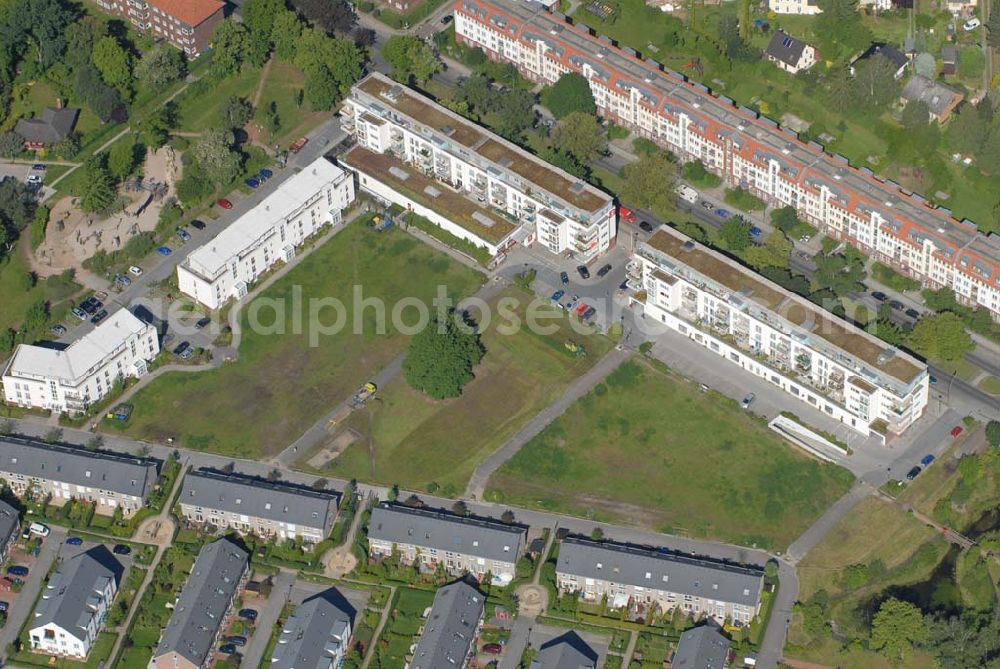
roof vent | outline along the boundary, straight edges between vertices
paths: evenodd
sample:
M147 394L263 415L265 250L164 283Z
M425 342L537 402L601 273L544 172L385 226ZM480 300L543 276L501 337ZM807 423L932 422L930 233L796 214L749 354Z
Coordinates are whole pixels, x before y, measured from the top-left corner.
M696 247L694 241L688 240L683 243L682 247L682 251L687 252L693 251Z

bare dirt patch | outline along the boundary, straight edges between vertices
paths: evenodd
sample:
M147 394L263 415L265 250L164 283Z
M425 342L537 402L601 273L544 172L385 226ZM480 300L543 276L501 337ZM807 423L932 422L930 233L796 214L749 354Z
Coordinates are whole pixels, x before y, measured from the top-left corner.
M82 262L99 250L111 252L122 248L129 239L141 232L154 230L161 210L168 197L174 193L174 185L180 177L181 168L180 157L168 145L155 152L147 152L143 168L142 187L123 187L119 193L129 200L123 212L106 217L84 214L78 207L78 198L67 196L57 201L52 208L45 241L35 252L31 262L33 270L42 277L56 274L68 269L82 270Z

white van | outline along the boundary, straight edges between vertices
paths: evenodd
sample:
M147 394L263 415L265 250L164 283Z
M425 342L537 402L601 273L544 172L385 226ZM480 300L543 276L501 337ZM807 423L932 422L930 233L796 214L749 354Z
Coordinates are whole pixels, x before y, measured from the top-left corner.
M979 18L974 17L966 21L963 26L964 30L967 32L973 31L981 26L981 22Z
M34 534L44 537L48 536L50 533L50 529L46 525L39 523L32 522L29 527L29 531Z

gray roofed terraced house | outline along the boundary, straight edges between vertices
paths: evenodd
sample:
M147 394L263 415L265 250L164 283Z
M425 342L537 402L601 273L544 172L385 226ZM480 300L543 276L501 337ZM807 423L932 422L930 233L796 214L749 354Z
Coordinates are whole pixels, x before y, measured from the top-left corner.
M526 542L526 527L516 524L508 524L487 518L461 516L440 510L420 509L383 502L373 510L369 524L368 540L374 555L389 555L395 544L405 562L411 562L419 556L427 564L444 563L451 573L460 574L467 571L481 578L489 571L496 582L509 582L514 576L515 564L522 553Z
M307 600L297 607L284 625L273 652L270 665L270 669L328 669L340 667L347 653L355 611L336 590L332 588Z
M748 623L758 613L764 573L761 568L740 566L710 559L683 555L668 551L608 542L598 542L576 537L569 537L561 543L556 568L558 585L562 592L580 592L588 599L599 599L607 594L610 607L619 608L631 602L656 602L664 611L679 606L693 614L704 613L723 621L728 617L739 623Z
M728 657L730 643L728 639L720 633L718 627L709 623L686 631L681 636L672 663L672 669L724 669L725 663Z
M221 527L231 527L243 531L250 531L263 536L277 536L283 539L299 536L314 543L321 541L328 535L336 517L340 498L339 493L313 490L286 483L269 481L247 476L228 474L203 469L187 474L179 500L184 516L197 522L209 522Z
M36 607L29 634L32 648L53 654L85 657L93 644L120 583L124 568L104 546L98 546L63 561L44 589ZM65 639L67 634L73 639Z
M439 589L435 595L433 605L424 625L424 629L408 667L412 669L433 669L464 668L485 610L485 597L473 586L463 581L456 581Z
M102 497L109 498L102 492L111 492L144 501L157 481L157 466L155 461L124 454L89 451L83 448L62 444L54 444L12 436L0 437L0 475L21 495L32 481L57 498L80 498L97 502ZM68 486L54 485L48 482L57 482Z
M5 559L9 547L12 540L16 539L20 523L18 510L6 502L0 501L0 561Z
M598 656L575 632L570 631L542 645L531 664L529 669L596 669Z
M221 626L241 587L247 572L249 554L228 539L220 539L202 547L177 601L172 615L162 635L149 666L156 669L187 669L201 667L212 650L221 630Z

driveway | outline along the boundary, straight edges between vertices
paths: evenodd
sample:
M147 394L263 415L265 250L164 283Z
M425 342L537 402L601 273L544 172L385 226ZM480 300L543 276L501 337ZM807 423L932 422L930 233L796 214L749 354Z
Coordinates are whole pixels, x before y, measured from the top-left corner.
M0 658L6 658L6 650L9 644L14 641L29 615L42 586L43 580L59 555L65 544L66 530L56 526L50 526L51 533L44 540L40 554L32 565L24 586L8 612L8 618L6 626L0 632ZM25 522L31 522L29 517Z

